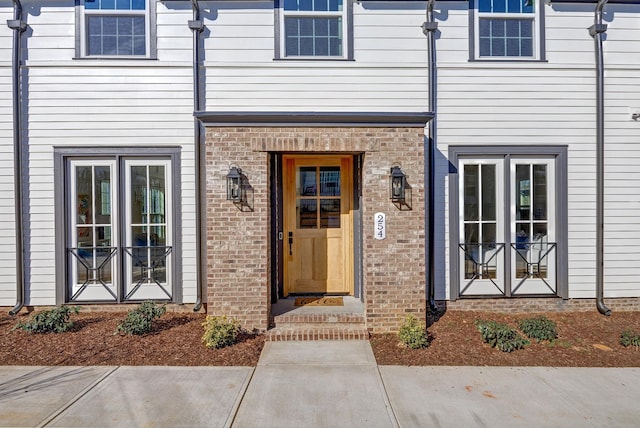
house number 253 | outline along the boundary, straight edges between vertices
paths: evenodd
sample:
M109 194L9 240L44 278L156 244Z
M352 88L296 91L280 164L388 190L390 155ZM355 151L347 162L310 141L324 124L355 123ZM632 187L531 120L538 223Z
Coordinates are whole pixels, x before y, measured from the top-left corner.
M385 239L386 235L386 214L379 212L374 215L374 235L375 239L380 240Z

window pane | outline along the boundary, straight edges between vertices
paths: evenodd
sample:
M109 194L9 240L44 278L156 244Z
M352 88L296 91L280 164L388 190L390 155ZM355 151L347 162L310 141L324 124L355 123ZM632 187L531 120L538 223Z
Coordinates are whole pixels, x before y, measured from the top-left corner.
M340 205L341 203L340 199L328 199L320 201L320 228L340 228L340 215L341 209Z
M343 0L284 0L284 10L287 11L342 11L343 5Z
M479 0L478 5L478 10L481 12L491 12L491 0Z
M479 165L465 165L464 168L464 221L474 221L479 219Z
M285 40L286 56L342 56L342 18L285 18Z
M340 167L320 167L320 196L340 196Z
M111 185L110 168L107 166L95 166L95 188L94 192L96 201L94 206L95 218L96 224L110 224L111 218Z
M301 196L316 196L317 192L316 173L316 167L300 167L297 179L297 194Z
M533 168L534 183L533 216L534 220L547 220L547 178L546 165L534 165Z
M465 224L464 229L465 227L465 233L464 240L465 244L479 244L479 227L477 223L472 223L470 224Z
M131 222L134 224L147 224L148 202L147 175L146 176L147 168L143 166L132 166L130 179L131 183L130 193L131 197Z
M487 223L482 225L482 243L487 244L495 244L496 242L496 224L494 223Z
M88 36L88 55L146 55L145 17L89 16L87 20Z
M313 228L317 228L317 202L315 199L311 200L297 199L297 227L300 229Z
M498 57L502 56L517 57L529 57L533 56L533 20L505 19L479 19L479 34L480 56L487 56Z
M530 169L528 164L521 164L516 166L516 220L530 220L530 207L531 203L530 198L531 193L530 176Z
M149 222L153 224L165 222L165 191L166 187L165 182L165 170L164 166L149 166L149 177L150 187L149 192L150 196L149 207L149 212L150 216Z
M495 165L482 165L482 220L487 221L496 220L496 180Z

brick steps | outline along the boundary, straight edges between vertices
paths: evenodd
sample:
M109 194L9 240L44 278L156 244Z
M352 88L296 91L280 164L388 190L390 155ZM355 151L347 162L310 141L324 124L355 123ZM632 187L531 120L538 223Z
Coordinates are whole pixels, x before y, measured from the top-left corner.
M317 313L315 314L286 314L275 316L272 323L275 327L267 331L266 336L266 341L294 341L317 340L369 340L369 333L365 326L364 316L361 314L339 313Z

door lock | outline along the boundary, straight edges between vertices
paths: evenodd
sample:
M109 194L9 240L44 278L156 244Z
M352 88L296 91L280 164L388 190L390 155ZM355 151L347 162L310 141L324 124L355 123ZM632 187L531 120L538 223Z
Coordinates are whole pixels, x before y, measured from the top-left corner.
M290 255L292 255L293 236L293 232L288 232L288 236L289 250Z

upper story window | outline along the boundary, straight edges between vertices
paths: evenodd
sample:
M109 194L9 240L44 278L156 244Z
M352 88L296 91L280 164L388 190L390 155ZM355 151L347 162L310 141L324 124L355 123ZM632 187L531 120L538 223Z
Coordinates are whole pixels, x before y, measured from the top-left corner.
M475 59L526 59L537 60L541 59L542 32L540 4L537 0L475 0L474 45Z
M348 46L347 38L349 21L348 11L349 7L349 0L280 0L279 8L280 24L280 57L287 58L347 58Z
M123 57L146 58L151 57L152 49L151 43L152 37L152 30L151 23L155 13L155 1L151 0L82 0L79 8L80 20L79 48L81 57Z

